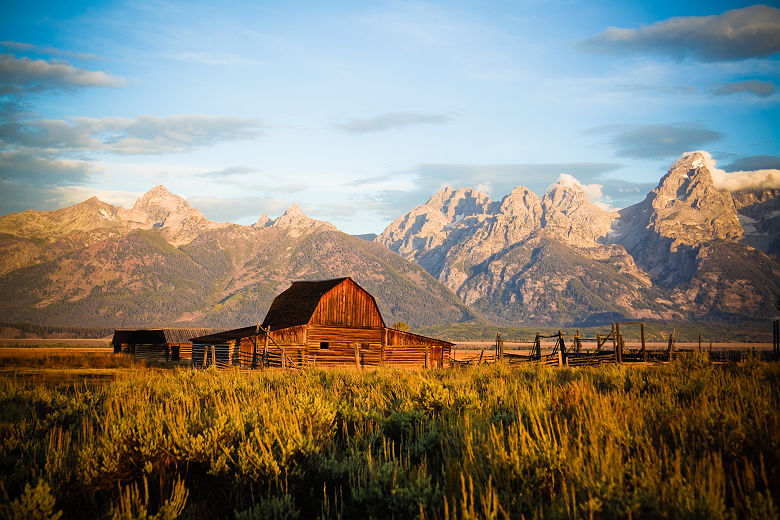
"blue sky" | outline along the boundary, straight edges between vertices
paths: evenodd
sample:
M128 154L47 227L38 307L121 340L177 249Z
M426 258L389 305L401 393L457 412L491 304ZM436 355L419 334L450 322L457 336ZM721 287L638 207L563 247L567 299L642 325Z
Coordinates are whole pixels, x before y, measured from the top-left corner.
M213 220L252 223L264 212L274 218L295 202L310 216L331 221L348 233L377 232L444 185L478 187L498 199L520 184L541 194L564 173L576 177L599 202L618 208L641 200L676 158L688 150L705 149L728 171L780 168L779 132L780 10L768 5L709 2L597 2L569 0L493 2L11 2L0 7L0 215L25 209L54 209L96 196L128 208L140 194L160 183L184 197Z

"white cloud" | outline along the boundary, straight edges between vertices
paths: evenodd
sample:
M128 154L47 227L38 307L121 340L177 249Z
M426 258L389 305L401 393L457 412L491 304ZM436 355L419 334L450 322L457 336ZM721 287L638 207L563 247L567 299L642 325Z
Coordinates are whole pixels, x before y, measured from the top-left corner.
M716 162L708 152L701 150L694 152L688 152L682 155L685 157L693 153L700 153L704 158L704 163L711 173L715 187L721 190L730 191L736 191L748 189L772 189L780 188L780 170L774 169L768 169L752 171L745 171L727 172L716 167Z
M583 190L590 201L595 203L595 202L600 201L605 198L603 192L603 185L594 183L590 184L584 184L582 183L572 175L565 173L560 173L557 183L562 185L575 187Z

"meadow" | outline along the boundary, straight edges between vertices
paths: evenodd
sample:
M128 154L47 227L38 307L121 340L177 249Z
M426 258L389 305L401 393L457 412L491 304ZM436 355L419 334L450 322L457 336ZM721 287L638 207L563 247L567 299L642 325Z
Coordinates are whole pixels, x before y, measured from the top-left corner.
M349 518L447 519L540 518L778 518L780 499L780 365L753 360L737 365L714 365L696 354L663 366L629 367L616 365L579 369L490 365L426 371L376 370L327 370L242 372L149 367L126 361L100 361L105 378L87 378L81 365L68 378L49 378L30 361L4 362L0 376L0 518L225 518L244 519ZM48 360L67 375L72 359Z

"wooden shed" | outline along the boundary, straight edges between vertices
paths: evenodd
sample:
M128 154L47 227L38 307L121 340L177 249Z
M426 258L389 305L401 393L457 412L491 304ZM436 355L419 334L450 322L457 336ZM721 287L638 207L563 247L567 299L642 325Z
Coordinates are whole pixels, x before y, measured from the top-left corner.
M133 355L135 359L142 359L152 361L177 361L181 359L191 359L192 349L192 337L213 333L213 329L207 328L162 328L158 329L116 329L112 341L114 348L114 353L125 353Z
M444 367L449 363L452 343L389 328L385 324L374 298L350 278L346 277L331 280L295 282L274 300L262 324L193 338L193 366L204 367L215 364L219 367L236 366L243 368L253 368L265 366L299 367L312 366L358 366Z

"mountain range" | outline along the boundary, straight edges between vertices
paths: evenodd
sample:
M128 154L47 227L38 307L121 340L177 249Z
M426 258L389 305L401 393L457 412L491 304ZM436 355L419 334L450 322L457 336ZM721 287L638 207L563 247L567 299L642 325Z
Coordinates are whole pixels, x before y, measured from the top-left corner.
M780 290L780 188L756 188L727 191L716 185L714 165L706 152L694 152L679 159L642 202L618 212L590 202L581 184L565 175L541 197L520 185L499 201L471 188L442 188L424 204L399 217L378 236L349 236L329 223L308 218L295 204L274 221L264 215L252 226L212 222L181 198L160 185L143 195L129 211L94 198L56 211L27 211L0 217L0 314L4 321L29 321L53 325L124 326L187 324L232 327L261 320L272 300L294 280L350 276L374 295L388 324L401 319L414 327L478 319L500 324L594 324L622 318L737 321L773 315Z

